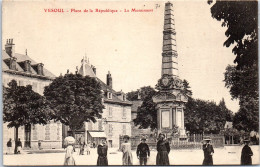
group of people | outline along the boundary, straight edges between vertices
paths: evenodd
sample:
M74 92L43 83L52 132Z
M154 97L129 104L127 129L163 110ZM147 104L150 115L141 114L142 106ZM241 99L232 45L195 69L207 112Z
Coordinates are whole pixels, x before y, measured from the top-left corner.
M169 161L170 145L167 139L166 138L165 134L159 134L159 136L157 144L157 148L156 165L170 165ZM130 138L127 134L123 137L123 141L124 141L121 145L120 149L123 153L122 158L122 165L133 165L133 158L131 148L131 143L129 142ZM137 147L136 153L139 160L140 165L147 165L147 161L150 156L150 151L149 147L146 143L146 139L142 138L140 143ZM206 138L202 141L204 141L202 148L204 153L204 159L202 165L213 165L213 157L214 151L213 147L210 143L211 139L210 138ZM107 144L106 139L103 139L99 145L98 144L97 151L98 155L97 164L99 166L107 166L108 164L107 154L108 148ZM241 159L241 165L252 165L252 161L251 157L253 153L251 149L248 144L249 144L249 140L244 140L245 145L242 150ZM66 150L65 161L64 165L75 165L75 161L72 155L73 151L73 146L69 144Z
M83 138L81 137L79 140L79 144L80 148L79 155L84 155L85 147L86 149L87 156L88 155L90 155L90 143L86 144Z
M21 140L20 139L19 137L18 140L16 143L16 147L17 147L14 152L16 154L21 154L22 144ZM12 140L11 137L7 143L7 150L6 154L12 154Z

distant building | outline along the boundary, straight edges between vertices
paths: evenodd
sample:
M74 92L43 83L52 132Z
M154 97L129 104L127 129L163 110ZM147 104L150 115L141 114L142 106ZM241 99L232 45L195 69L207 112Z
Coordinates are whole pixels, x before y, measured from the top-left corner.
M2 80L3 86L7 86L8 83L12 80L16 80L19 86L32 85L33 90L39 94L43 95L44 87L48 85L52 82L55 77L52 73L45 68L43 63L39 63L31 59L27 53L21 54L15 52L15 44L13 43L13 39L8 39L5 45L5 49L2 54ZM52 122L44 126L40 125L32 125L24 127L20 127L18 131L18 136L21 140L25 148L38 148L38 141L41 140L42 148L61 148L62 140L62 126L60 122L56 123ZM15 139L15 128L7 128L7 123L3 123L3 146L6 150L6 144L9 138Z
M81 62L81 66L79 70L79 73L84 76L88 75L88 76L96 78L101 85L103 93L103 104L105 107L102 114L102 119L98 119L96 123L90 122L85 122L84 128L80 129L81 130L76 131L76 138L85 136L85 143L93 143L98 144L102 138L107 138L108 146L111 147L119 147L119 139L120 135L127 135L131 136L131 107L132 103L127 100L125 94L121 91L117 92L113 89L112 84L112 77L109 71L107 77L106 84L102 81L96 76L96 68L90 64L88 60L84 57ZM69 134L70 132L69 128L68 130Z
M233 122L226 121L224 127L224 129L229 129L233 128Z

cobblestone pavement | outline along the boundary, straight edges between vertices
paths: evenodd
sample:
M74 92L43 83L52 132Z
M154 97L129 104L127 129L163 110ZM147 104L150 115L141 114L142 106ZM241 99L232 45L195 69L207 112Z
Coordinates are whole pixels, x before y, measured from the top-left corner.
M24 151L22 154L16 155L4 155L3 158L4 165L63 165L65 153L53 153L31 154L26 154ZM203 160L203 150L171 150L169 156L171 165L201 165ZM239 165L240 163L241 149L243 148L240 146L231 146L220 149L216 148L215 153L213 157L214 165ZM77 165L96 165L97 157L96 149L92 149L90 155L77 155L77 153L74 154L75 159ZM109 149L108 158L109 165L122 165L122 153L117 151L116 149ZM253 164L259 164L259 146L251 146L254 154L252 158ZM155 165L156 157L156 150L151 150L151 156L148 161L148 165ZM138 165L138 160L135 151L132 151L133 155L134 165Z

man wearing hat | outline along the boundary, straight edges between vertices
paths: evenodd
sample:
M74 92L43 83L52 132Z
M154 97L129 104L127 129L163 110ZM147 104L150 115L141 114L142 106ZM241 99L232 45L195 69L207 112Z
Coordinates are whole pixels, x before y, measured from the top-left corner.
M150 157L150 153L149 146L144 142L146 142L146 138L143 137L141 140L141 143L138 145L136 155L137 153L137 158L139 159L140 165L146 165L147 163L147 156Z
M252 165L252 161L251 156L253 156L253 153L251 149L248 144L249 144L250 141L247 139L245 139L244 142L245 145L242 150L241 157L241 165Z
M201 165L213 165L213 160L212 156L214 152L213 146L210 144L211 139L208 137L206 138L204 138L205 144L203 144L203 148L204 156L203 164Z

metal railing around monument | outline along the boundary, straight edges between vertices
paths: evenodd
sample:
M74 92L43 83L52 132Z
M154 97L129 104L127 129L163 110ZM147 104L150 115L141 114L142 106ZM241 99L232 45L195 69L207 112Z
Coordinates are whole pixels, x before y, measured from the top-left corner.
M202 146L203 136L209 136L211 139L211 143L215 149L216 148L224 147L224 136L219 134L203 134L205 135L199 134L190 134L192 135L174 137L168 138L168 139L170 143L171 149L202 149ZM151 150L156 150L157 143L157 139L154 137L152 136L147 138L146 142ZM138 145L141 141L141 136L130 137L130 141L132 148L132 150L136 150L136 149ZM123 144L123 136L120 136L120 147L122 142Z

